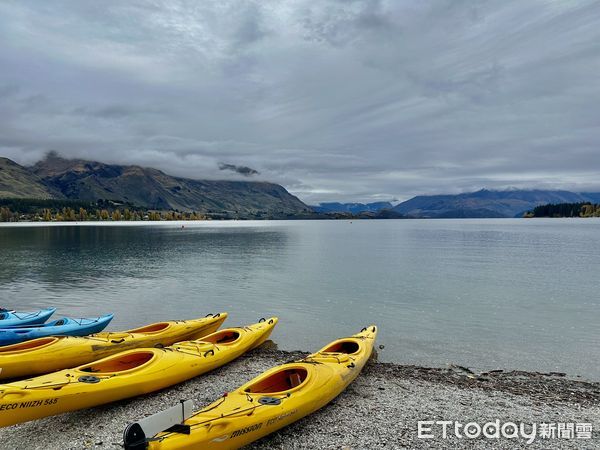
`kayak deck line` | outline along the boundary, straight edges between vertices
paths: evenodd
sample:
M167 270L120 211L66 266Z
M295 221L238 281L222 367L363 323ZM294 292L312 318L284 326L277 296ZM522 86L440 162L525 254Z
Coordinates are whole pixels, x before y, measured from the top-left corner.
M39 317L42 313L42 311L33 312L29 313L20 313L14 310L7 310L5 311L1 311L2 313L7 312L5 313L10 313L18 319L21 320L32 319L30 318Z
M5 328L9 329L14 327L25 326L33 326L42 324L48 320L53 315L57 308L47 308L41 310L30 312L20 312L12 310L0 309L0 328Z

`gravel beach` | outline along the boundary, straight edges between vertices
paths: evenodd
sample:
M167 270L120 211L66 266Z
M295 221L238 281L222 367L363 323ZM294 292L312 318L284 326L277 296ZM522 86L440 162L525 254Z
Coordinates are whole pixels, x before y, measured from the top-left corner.
M367 365L360 377L341 395L329 405L316 413L247 447L253 449L355 449L400 448L457 448L478 449L501 448L600 448L600 383L574 380L559 374L496 371L477 375L462 367L429 368L373 362ZM174 405L181 399L193 398L197 409L275 365L303 357L306 353L279 351L268 343L222 368L206 375L163 391L142 397L83 411L76 412L0 429L0 449L119 449L122 444L122 433L127 423ZM447 439L442 438L441 427L432 426L433 439L419 439L417 429L417 421L442 421L477 422L480 426L493 421L525 423L529 433L531 424L590 423L593 429L590 439L583 436L543 438L539 436L529 446L524 438L459 438L449 431Z

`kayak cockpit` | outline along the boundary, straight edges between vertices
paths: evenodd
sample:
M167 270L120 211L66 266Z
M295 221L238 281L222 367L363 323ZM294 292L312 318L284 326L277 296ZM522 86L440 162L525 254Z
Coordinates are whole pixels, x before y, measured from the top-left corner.
M169 328L171 324L167 322L162 322L158 323L152 324L146 326L126 331L129 333L136 333L149 334L161 332Z
M320 353L333 353L354 354L360 352L360 345L356 341L352 340L339 340L332 343L320 351Z
M122 355L117 355L113 357L109 357L79 368L80 372L92 373L96 374L103 373L112 373L123 372L140 368L149 363L154 359L155 353L151 351L139 351L130 353Z
M44 347L54 343L60 339L57 337L49 337L47 338L41 338L11 345L5 346L0 346L0 353L16 352L35 349Z
M214 344L223 345L233 344L235 342L240 338L240 333L235 330L223 330L218 332L217 332L202 338L201 339L202 342L206 342Z
M306 382L308 376L308 372L305 368L299 367L292 368L285 368L260 379L244 389L244 392L249 393L274 394L288 391L299 387Z

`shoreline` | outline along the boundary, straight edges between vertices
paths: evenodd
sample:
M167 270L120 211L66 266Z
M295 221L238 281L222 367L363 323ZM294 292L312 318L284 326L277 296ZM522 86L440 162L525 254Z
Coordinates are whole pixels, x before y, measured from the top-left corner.
M474 421L481 424L495 420L527 423L593 423L592 440L570 439L537 439L526 448L545 448L556 446L563 448L579 448L597 445L600 438L600 382L576 380L559 374L517 371L493 371L477 374L459 366L435 368L371 361L356 380L342 394L323 409L246 447L250 449L279 449L300 448L304 449L423 448L446 446L465 448L513 447L526 445L525 439L459 439L454 437L444 440L440 435L433 439L418 439L417 422L424 420L456 420L464 423ZM60 415L0 429L0 440L3 449L119 449L122 442L122 434L126 424L174 405L182 399L192 398L197 410L273 366L304 357L308 353L283 351L264 345L217 370L162 391L90 409Z
M599 221L600 217L534 217L530 218L512 217L482 218L420 218L412 217L407 218L372 219L362 218L281 218L259 219L221 219L199 220L154 220L128 221L124 220L118 221L95 221L91 220L79 221L22 221L0 222L0 228L39 227L52 227L111 226L176 226L187 225L191 227L238 226L253 226L258 224L271 223L317 222L327 221L334 222L339 222L392 220L407 221L430 221L441 222L448 221L452 222L461 221L465 222L482 220L488 222L498 221L507 222L511 221L523 223L537 221L571 221L579 219L587 219L580 222Z

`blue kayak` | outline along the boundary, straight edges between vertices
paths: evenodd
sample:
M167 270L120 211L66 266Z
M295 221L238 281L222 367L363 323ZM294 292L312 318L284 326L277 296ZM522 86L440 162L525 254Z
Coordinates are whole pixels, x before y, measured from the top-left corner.
M56 310L56 308L49 308L33 312L18 312L2 309L0 309L0 328L19 326L26 326L43 324Z
M84 336L102 331L109 323L112 319L114 315L110 314L101 317L74 319L72 318L64 318L35 327L20 327L0 329L0 345L8 345L42 337L66 335L69 336Z

